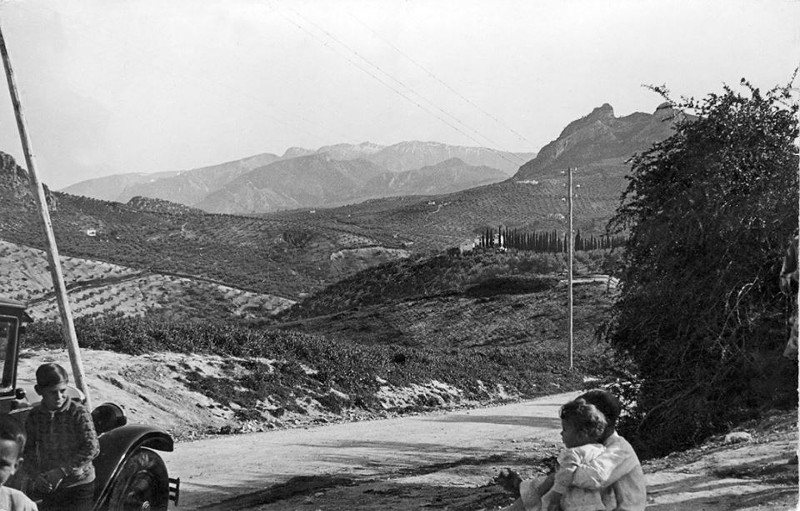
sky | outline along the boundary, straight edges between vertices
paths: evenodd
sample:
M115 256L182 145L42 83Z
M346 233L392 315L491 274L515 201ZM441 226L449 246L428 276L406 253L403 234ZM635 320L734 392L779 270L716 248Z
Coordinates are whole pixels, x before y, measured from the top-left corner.
M0 23L12 63L40 178L55 190L88 179L113 174L193 169L264 153L283 154L289 147L317 148L328 144L369 142L386 145L415 140L533 153L555 138L567 124L606 102L612 105L617 116L654 111L663 99L642 85L666 85L674 95L701 98L746 78L763 90L787 83L800 63L800 0L614 0L1 0ZM0 94L0 148L25 165L11 101L5 86Z

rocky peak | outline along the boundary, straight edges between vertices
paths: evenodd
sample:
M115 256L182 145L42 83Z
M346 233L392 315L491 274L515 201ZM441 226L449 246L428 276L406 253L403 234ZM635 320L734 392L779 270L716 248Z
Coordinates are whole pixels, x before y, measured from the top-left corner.
M662 120L674 119L679 112L674 108L672 103L668 102L663 102L656 108L654 115L657 119Z
M12 156L4 152L0 152L0 186L6 187L10 189L15 199L22 201L34 201L34 195L30 188L27 171L18 165ZM57 210L57 203L56 198L44 182L43 184L44 192L48 208L52 211Z
M619 174L624 175L626 167L624 162L634 154L648 149L655 143L665 139L673 133L672 129L675 112L669 104L661 104L653 115L639 112L620 118L615 117L613 107L607 103L593 109L589 114L568 124L557 138L542 148L537 157L522 166L514 177L515 180L532 180L555 174L569 167L589 166L605 162L606 167L616 166Z
M594 108L591 113L586 116L572 122L567 125L562 132L559 138L566 137L586 127L594 125L608 125L616 119L613 108L610 104L605 103L599 107Z

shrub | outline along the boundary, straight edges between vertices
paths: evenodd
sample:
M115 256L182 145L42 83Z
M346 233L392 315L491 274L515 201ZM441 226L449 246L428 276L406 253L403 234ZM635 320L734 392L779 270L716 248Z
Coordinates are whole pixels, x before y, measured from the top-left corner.
M776 88L764 94L743 80L745 95L726 86L722 94L712 94L701 101L685 100L672 106L692 114L679 121L673 136L634 158L629 184L611 227L630 230L622 262L621 295L614 308L609 337L613 345L633 359L642 382L627 432L647 454L658 454L690 446L782 396L796 402L796 378L784 373L780 392L764 392L765 387L753 382L776 377L780 372L780 351L786 338L782 318L786 302L776 286L781 259L790 236L797 231L798 153L794 141L798 135L797 104L788 104L788 89ZM754 362L768 357L769 365Z

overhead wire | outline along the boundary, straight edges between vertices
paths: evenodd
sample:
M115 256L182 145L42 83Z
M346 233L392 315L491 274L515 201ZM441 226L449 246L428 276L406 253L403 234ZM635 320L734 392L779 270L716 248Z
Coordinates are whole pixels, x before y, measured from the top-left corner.
M433 116L479 145L483 145L482 142L408 95L343 53L301 24L277 10L282 17L369 76L427 113ZM295 10L290 8L298 17L313 25L328 38L377 70L389 79L427 103L466 128L496 145L492 140L445 111L401 81L395 78L355 50L342 42L332 34ZM275 116L273 112L263 108L263 98L258 98L243 90L218 81L210 82L203 80L204 83L211 84L252 100L254 105L252 109L260 112L273 121L310 136L324 140L328 140L319 133L315 134L293 123ZM129 44L116 32L112 33L101 25L84 23L79 17L70 21L87 30L98 32L121 41L132 51L138 51L142 57L148 57L134 44ZM517 165L525 162L511 151L502 152L492 147L485 147L513 165ZM30 14L38 14L27 3L1 1L0 8L9 5L26 10ZM295 114L288 114L293 117L317 129L318 124ZM174 72L174 67L167 69L147 58L150 66L155 69ZM51 14L58 14L58 11L43 4L37 4L39 9L43 9ZM507 155L511 155L520 161L510 160ZM351 137L339 134L342 139L351 139ZM329 130L324 133L329 135Z
M350 12L349 15L359 23L370 31L376 37L380 39L399 54L435 80L452 93L459 97L462 100L472 106L491 119L514 134L521 140L527 142L533 146L535 144L513 128L509 126L496 116L481 107L468 98L463 95L441 79L436 75L407 54L359 18Z
M285 19L333 51L360 70L414 105L438 119L479 145L485 144L449 121L429 109L403 91L390 84L346 55L338 51L327 42L297 21L290 18L283 12L271 6L273 10L279 14ZM447 112L403 82L393 76L349 46L341 41L335 36L291 7L285 7L293 12L297 17L312 25L329 39L345 49L393 81L456 122L493 144L498 144L451 114ZM509 151L504 152L491 147L485 147L507 161L515 165L526 162L521 158ZM512 160L505 155L510 154L518 160ZM278 0L273 1L280 4Z
M319 125L300 115L283 111L283 114L310 126L314 132L298 124L277 116L273 111L264 108L264 98L257 97L240 88L218 81L205 79L198 83L201 87L211 85L227 91L239 97L243 97L251 101L246 107L242 106L247 112L256 111L273 121L288 128L316 139L323 143L330 142L329 138L331 130L319 130ZM113 32L100 25L87 23L78 18L72 18L69 23L74 23L84 29L107 36L123 42L130 51L137 52L153 69L166 72L175 72L174 66L167 68L156 63L139 49L138 45L132 44L120 37L118 32ZM22 9L33 15L40 14L25 2L10 2L6 0L0 3L0 8L10 7ZM59 11L39 2L36 7L52 14L58 15ZM358 143L351 137L341 133L336 133L339 137L352 143ZM271 103L269 107L274 110L282 110Z

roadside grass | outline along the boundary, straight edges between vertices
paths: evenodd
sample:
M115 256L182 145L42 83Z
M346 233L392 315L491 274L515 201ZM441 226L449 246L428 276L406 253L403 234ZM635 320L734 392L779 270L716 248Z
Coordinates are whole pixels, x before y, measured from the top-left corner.
M75 321L80 345L85 348L120 352L134 355L161 352L215 355L246 358L245 369L216 376L196 371L188 374L181 383L235 410L238 420L273 421L288 413L303 414L311 408L334 415L350 409L365 413L404 412L518 399L583 388L588 377L601 378L613 375L616 362L603 345L582 334L575 346L574 369L568 370L564 339L515 340L508 338L493 345L482 342L464 342L462 346L449 342L403 344L354 342L345 336L340 338L273 328L253 328L227 321L177 322L149 317L81 318ZM62 346L62 341L55 323L35 323L29 326L25 342L31 348ZM407 398L400 403L381 399L382 392L405 389Z

